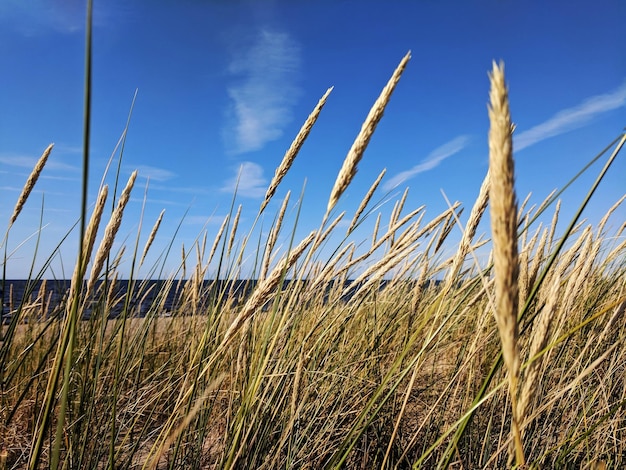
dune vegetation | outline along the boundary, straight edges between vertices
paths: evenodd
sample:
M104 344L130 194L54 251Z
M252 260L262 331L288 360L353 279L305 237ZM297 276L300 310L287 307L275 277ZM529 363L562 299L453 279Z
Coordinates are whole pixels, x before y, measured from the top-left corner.
M118 252L111 250L136 178L134 172L119 195L103 184L91 211L83 200L78 255L70 288L60 303L50 306L46 283L15 300L3 274L4 300L9 307L0 342L0 468L250 468L617 468L625 465L626 327L626 226L610 219L621 198L594 227L581 220L581 213L626 140L621 134L597 156L607 162L565 230L558 232L559 193L552 194L539 206L518 205L514 187L513 132L503 65L493 65L489 101L489 170L463 225L458 202L437 216L425 221L424 208L405 207L406 191L395 203L389 222L382 221L375 202L383 170L353 215L336 212L336 205L355 175L358 164L410 57L407 53L374 104L342 166L318 229L301 238L283 222L286 210L298 211L301 204L287 193L275 214L268 214L269 203L320 114L330 90L319 101L276 170L256 217L274 221L264 239L253 239L239 228L240 209L233 204L214 241L200 235L194 248L182 251L180 269L167 278L155 295L149 282L134 278L160 227L161 217ZM11 229L44 167L53 146L47 148L26 184L8 224L2 247L4 273L11 261L6 248ZM119 262L124 259L131 272L128 296L115 296ZM247 296L232 288L240 279L245 258L255 260ZM375 221L374 230L365 242L354 231L367 219ZM154 299L138 319L132 301L149 295ZM165 317L163 305L171 289L179 300ZM208 265L217 261L219 282L208 280ZM477 233L482 219L490 220L491 234ZM475 252L491 249L488 262L478 263ZM450 232L463 233L459 243L450 251ZM290 240L288 247L276 245L280 234ZM331 234L339 234L340 242L328 247ZM31 287L44 275L33 273ZM114 210L104 209L114 198Z

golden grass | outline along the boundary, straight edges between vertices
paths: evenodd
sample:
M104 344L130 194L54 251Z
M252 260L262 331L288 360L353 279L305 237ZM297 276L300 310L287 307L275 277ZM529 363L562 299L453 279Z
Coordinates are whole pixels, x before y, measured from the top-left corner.
M369 189L359 205L352 219L347 232L349 233L353 231L356 226L358 221L360 217L372 198L375 191L386 173L386 169L383 169Z
M386 85L370 110L362 126L345 159L337 177L329 198L327 209L327 215L332 210L345 190L349 186L357 171L357 166L374 132L376 127L383 115L386 106L410 58L410 51L404 57L393 73L389 81Z
M149 250L155 238L165 213L165 208L160 213L151 231L144 247L140 261L139 265L142 265ZM233 229L233 237L235 231Z
M320 99L316 106L305 122L294 140L285 154L281 162L277 168L268 188L258 213L262 213L265 208L275 193L278 186L291 167L295 158L303 145L318 117L328 97L334 88L330 87Z
M224 335L221 345L222 348L229 342L244 322L250 318L256 311L267 302L278 285L285 277L288 270L313 241L318 232L314 231L309 234L309 236L302 240L284 259L279 262L266 279L261 282L252 295L247 301Z
M482 182L476 201L471 210L467 225L463 231L463 235L453 261L451 269L448 272L444 284L446 290L450 288L452 284L456 280L470 250L472 242L475 236L478 226L487 207L489 199L489 171Z
M134 171L131 175L120 197L109 222L106 227L104 235L95 256L89 278L93 280L98 278L102 270L105 261L110 255L111 249L117 233L121 224L124 210L130 198L130 194L132 190L138 171Z
M55 144L50 144L44 151L29 176L19 196L8 224L9 228L14 224L18 217L42 172L54 145Z
M511 124L507 90L504 77L504 64L498 65L494 63L490 77L491 82L489 116L490 120L489 141L489 182L491 226L492 233L495 280L495 313L502 346L502 351L509 376L509 391L513 409L512 430L515 440L516 462L518 466L524 465L525 461L519 428L520 417L517 416L517 385L519 376L520 360L518 339L519 335L517 318L518 308L518 277L519 269L517 243L517 205L514 187L514 172Z
M518 463L537 468L618 468L625 464L626 357L624 353L626 294L626 248L621 221L613 228L618 200L595 227L580 222L566 237L562 251L554 253L562 237L557 229L559 202L550 217L551 195L536 209L529 197L516 209L508 100L502 67L493 66L491 91L490 168L463 228L460 221L462 206L458 201L440 214L426 215L426 207L410 208L406 190L392 206L365 212L384 175L384 170L370 187L344 232L343 212L329 219L329 213L345 188L336 189L319 228L300 239L292 227L288 246L277 246L279 234L285 230L290 191L286 195L268 230L253 248L247 245L253 231L241 235L241 206L232 205L209 249L207 231L182 252L179 271L158 285L133 278L130 297L120 290L118 266L127 259L123 245L105 273L99 265L108 256L135 178L133 173L109 221L95 259L88 289L81 292L76 320L90 312L89 318L76 322L73 353L54 352L65 339L74 295L65 292L60 301L50 302L55 280L29 286L22 300L9 285L4 299L11 312L11 323L1 326L0 361L0 468L23 468L33 457L35 435L43 429L39 462L50 465L49 449L59 444L61 464L68 468L251 468L506 468L512 442ZM370 113L337 181L349 184L375 125L407 60L407 55ZM69 397L60 440L52 431L62 408L52 399L49 427L42 426L43 395L60 396L60 386L51 374L64 359L69 365L63 392ZM108 189L102 187L83 243L86 261L90 257ZM294 159L298 150L288 151L261 205L260 216ZM476 234L489 200L493 235L487 240ZM143 252L135 251L141 266L163 219L162 212L147 238ZM253 260L257 281L238 281L244 259ZM361 239L354 228L374 218L371 238ZM299 148L312 127L311 115L291 147ZM457 223L464 234L456 247L447 236ZM219 262L223 280L209 280L211 261ZM316 120L327 92L312 115Z
M259 279L265 279L269 268L272 257L272 253L274 249L279 234L290 197L291 192L288 191L282 203L275 223L272 227L269 234L266 246L264 250L264 256Z
M100 191L94 210L85 232L85 237L83 243L83 254L84 258L82 263L83 269L86 270L93 249L104 208L108 194L108 185L104 185ZM98 277L91 277L88 282L85 298L88 300ZM82 272L81 277L84 275L84 271Z

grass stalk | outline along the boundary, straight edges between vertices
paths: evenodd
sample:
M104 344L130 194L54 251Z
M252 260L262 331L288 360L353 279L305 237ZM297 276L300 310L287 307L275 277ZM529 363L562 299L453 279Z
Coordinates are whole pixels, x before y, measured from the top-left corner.
M329 217L346 188L334 188L318 229L302 233L305 189L291 208L289 191L271 218L262 217L324 105L328 91L308 118L281 162L251 225L235 190L229 210L212 243L205 226L193 242L186 242L172 272L166 272L168 258L187 213L172 228L170 241L152 263L147 255L158 233L169 230L162 211L142 247L144 211L148 200L147 184L133 248L116 240L137 174L133 173L119 196L114 188L111 215L95 252L96 240L109 189L105 178L119 146L123 149L129 122L106 167L90 220L86 220L86 170L78 255L68 288L58 279L46 278L73 228L41 263L40 245L45 209L43 202L30 273L22 294L19 284L7 285L10 324L1 326L0 468L210 468L444 468L452 465L479 469L515 465L542 468L624 465L624 353L626 290L624 224L619 220L621 197L593 227L579 218L625 144L624 133L563 233L557 230L561 204L552 193L536 206L530 195L516 208L510 117L503 68L493 64L490 108L490 167L464 228L460 222L461 204L447 201L448 209L428 218L425 207L412 207L408 189L370 202L384 175L383 169L344 226L345 211ZM378 99L344 163L344 184L350 184L370 136L399 77L407 55ZM492 240L477 232L489 200ZM536 221L553 203L555 207L548 227ZM9 251L7 226L4 267L25 242ZM463 230L459 243L448 236L456 224ZM373 234L360 235L367 222L373 223ZM120 183L121 153L114 185ZM88 131L83 158L88 160ZM94 252L90 278L84 282ZM121 266L131 270L123 280Z
M514 171L511 126L507 89L505 84L503 64L498 65L494 64L490 77L491 83L489 116L491 124L489 133L490 177L491 223L493 244L495 281L495 315L502 345L502 350L509 377L509 393L512 406L512 420L511 429L515 445L515 458L517 466L523 466L525 461L519 426L520 418L517 414L517 388L520 366L519 339L519 330L517 318L518 298L518 277L519 269L517 243L517 206L514 185Z

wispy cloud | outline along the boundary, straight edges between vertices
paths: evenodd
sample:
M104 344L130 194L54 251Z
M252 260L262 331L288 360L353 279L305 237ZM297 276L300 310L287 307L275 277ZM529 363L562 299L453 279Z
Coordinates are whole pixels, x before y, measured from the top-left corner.
M67 182L68 181L77 182L81 181L80 175L77 174L76 176L58 175L42 175L41 178L46 180L57 181L63 181Z
M148 204L162 208L164 206L185 207L189 207L190 203L182 201L171 199L161 199L149 197L144 201ZM138 203L143 204L144 200L144 195L140 194L136 197L131 197L130 201Z
M134 167L138 172L138 177L148 178L152 181L156 181L163 182L171 179L177 176L175 173L169 170L162 168L155 167L147 165L141 165Z
M56 143L55 144L54 150L57 152L65 154L71 154L75 155L77 154L82 155L83 151L83 147L79 145L60 144Z
M22 187L14 186L0 186L0 190L2 191L11 192L17 192L22 190L23 189Z
M153 184L151 180L149 188L150 192L159 192L176 193L185 195L198 196L207 196L212 194L212 191L205 187L191 186L175 186L168 184Z
M237 194L245 197L258 198L262 197L266 192L267 181L263 175L263 168L254 162L244 161L237 170L234 176L226 181L225 185L221 189L222 192L233 193L237 188Z
M469 141L469 136L461 135L434 150L421 162L410 169L399 173L391 178L383 185L383 189L387 191L391 190L419 174L433 169L439 165L445 159L459 152L466 147Z
M584 125L600 114L622 107L626 106L626 81L621 86L609 93L594 96L589 98L577 106L562 110L546 121L514 136L514 147L516 151L521 150L544 140L578 128Z
M230 102L228 111L232 120L231 125L224 130L228 146L233 154L240 154L261 149L267 142L277 139L282 135L284 126L291 120L291 109L299 93L295 81L300 64L300 49L288 33L265 30L260 31L252 47L233 59L229 66L229 72L240 80L227 89Z
M0 163L10 166L32 170L35 166L40 156L35 157L31 155L9 154L2 154L0 157ZM69 171L79 171L81 167L62 162L52 156L47 160L45 168L50 170Z
M18 167L23 168L28 168L32 169L36 163L37 159L33 157L29 156L13 155L2 155L0 158L0 163L6 165Z
M217 227L221 226L221 225L227 216L226 214L214 214L210 215L187 215L183 221L183 224L188 225L199 225L205 227L205 228L209 226Z

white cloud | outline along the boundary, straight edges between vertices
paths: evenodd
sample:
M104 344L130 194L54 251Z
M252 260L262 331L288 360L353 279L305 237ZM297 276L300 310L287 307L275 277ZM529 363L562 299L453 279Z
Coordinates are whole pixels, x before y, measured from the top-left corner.
M151 166L147 165L141 165L134 168L137 169L139 177L148 178L152 181L157 181L162 182L174 178L176 174L166 169Z
M77 154L82 155L83 151L83 147L78 145L58 144L55 143L55 148L54 146L55 151L65 154Z
M607 94L597 95L587 99L580 105L560 111L551 118L544 122L514 136L514 149L518 151L544 140L578 128L584 125L598 115L621 107L626 106L626 82L615 90Z
M32 169L36 164L37 158L31 156L9 155L0 156L0 163L6 165Z
M454 139L439 147L430 153L427 158L410 169L399 173L386 182L382 188L387 191L391 190L403 183L419 174L430 170L438 166L444 160L465 148L469 141L469 136L459 136Z
M41 177L42 179L56 181L68 181L77 182L81 181L81 179L80 175L77 175L73 177L72 176L62 175L47 175L43 174Z
M209 226L220 227L227 216L228 215L220 215L215 214L211 215L187 215L183 221L184 225L190 225L201 226L205 228Z
M258 198L262 197L266 191L267 181L263 175L263 168L254 162L244 161L241 164L235 175L227 181L221 189L222 192L227 192L231 193L237 190L237 194L245 197Z
M32 170L35 166L41 155L36 156L15 154L2 154L0 157L0 163L5 165L28 169L28 170ZM44 170L57 170L66 172L69 171L80 171L80 166L73 165L58 161L55 157L55 151L53 147L52 152L45 165Z
M161 184L154 184L151 180L150 187L150 191L163 191L169 193L175 193L186 194L195 196L210 195L211 191L206 188L202 187L192 186L174 186L170 184L165 185Z
M229 112L234 122L225 131L227 144L235 155L260 149L268 142L277 139L282 135L284 126L291 120L291 108L300 91L294 83L300 64L300 50L288 33L261 30L253 46L241 55L233 59L229 67L229 73L241 79L227 89L230 100Z

